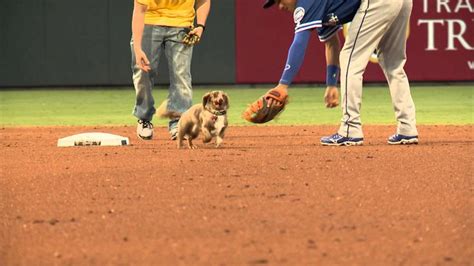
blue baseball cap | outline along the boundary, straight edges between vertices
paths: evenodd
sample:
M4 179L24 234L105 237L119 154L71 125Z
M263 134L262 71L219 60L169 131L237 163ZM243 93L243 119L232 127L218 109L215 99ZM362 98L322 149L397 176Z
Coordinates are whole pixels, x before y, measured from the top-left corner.
M275 0L266 0L263 6L263 8L268 8L272 6L274 3L275 5Z

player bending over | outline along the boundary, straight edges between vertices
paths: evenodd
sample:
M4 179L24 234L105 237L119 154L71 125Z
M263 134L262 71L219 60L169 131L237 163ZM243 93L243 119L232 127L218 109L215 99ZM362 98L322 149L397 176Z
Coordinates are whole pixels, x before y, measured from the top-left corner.
M264 96L249 107L243 115L244 118L251 122L258 123L264 123L273 119L283 109L286 102L288 93L287 90L300 68L304 59L306 49L312 33L316 31L320 40L325 43L326 65L327 65L326 82L327 87L325 93L324 100L327 107L332 108L338 106L339 100L337 85L340 70L339 63L340 42L337 34L342 28L343 24L351 21L355 14L360 4L360 0L266 0L263 7L268 8L275 4L282 10L293 12L295 27L295 32L294 39L289 50L286 63L278 85L267 92Z

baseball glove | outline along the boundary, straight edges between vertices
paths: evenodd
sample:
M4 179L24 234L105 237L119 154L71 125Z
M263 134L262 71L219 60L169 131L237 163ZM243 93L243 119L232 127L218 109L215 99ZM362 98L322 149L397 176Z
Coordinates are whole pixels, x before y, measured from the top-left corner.
M189 30L189 31L185 32L185 34L182 41L185 45L194 46L192 45L197 45L200 41L200 37L198 35L194 34L190 34L190 32L192 29Z
M265 123L272 120L280 114L288 103L288 95L286 90L280 89L272 89L253 103L243 112L242 117L246 120L253 123ZM271 106L267 106L270 99L273 99Z

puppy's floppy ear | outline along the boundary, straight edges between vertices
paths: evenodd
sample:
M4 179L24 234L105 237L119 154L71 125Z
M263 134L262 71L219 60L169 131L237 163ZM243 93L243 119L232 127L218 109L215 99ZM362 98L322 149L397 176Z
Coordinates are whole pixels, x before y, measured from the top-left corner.
M230 107L229 102L229 98L227 94L226 93L222 93L225 103L225 104L227 107L228 109Z
M202 103L204 108L206 106L208 102L211 97L211 93L209 92L207 93L203 96Z

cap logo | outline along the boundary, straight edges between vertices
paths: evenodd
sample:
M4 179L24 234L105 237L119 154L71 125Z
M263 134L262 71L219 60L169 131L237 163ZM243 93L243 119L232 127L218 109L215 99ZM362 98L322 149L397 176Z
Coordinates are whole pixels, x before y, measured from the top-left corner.
M298 24L303 18L305 14L305 9L303 7L299 7L297 8L296 8L293 15L295 24Z

